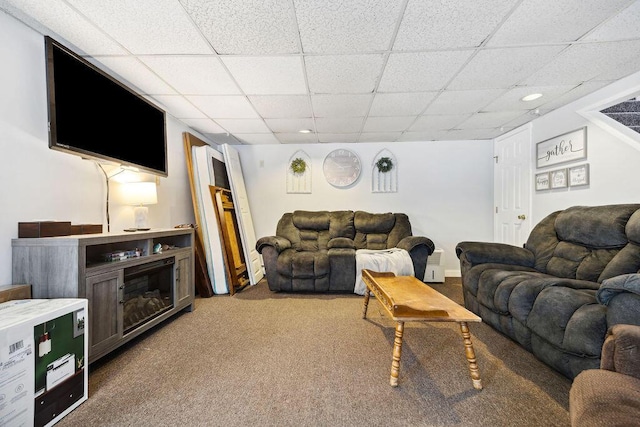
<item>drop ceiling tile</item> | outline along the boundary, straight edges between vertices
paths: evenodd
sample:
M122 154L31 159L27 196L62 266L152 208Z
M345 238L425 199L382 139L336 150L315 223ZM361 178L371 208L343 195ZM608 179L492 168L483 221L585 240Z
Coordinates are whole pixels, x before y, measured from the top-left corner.
M315 117L362 117L366 116L370 106L373 95L369 94L343 94L341 95L312 95L311 100Z
M42 0L2 0L2 6L8 11L24 20L29 24L40 25L51 30L41 32L49 34L58 41L66 45L65 41L73 44L72 50L79 54L100 55L124 55L129 53L106 35L98 30L84 17L71 8L68 4L62 1L51 0L46 2L46 7L43 7ZM56 35L50 34L53 31Z
M303 94L307 93L301 57L295 56L290 56L268 57L222 57L222 60L245 94L250 95L270 95Z
M437 130L446 130L454 128L459 124L471 117L471 114L453 114L441 115L435 114L433 115L425 115L418 117L414 124L413 124L409 130L411 133L422 132L431 132Z
M212 53L211 48L205 41L181 5L174 0L138 0L118 1L66 0L103 31L110 35L133 54L201 54ZM132 17L144 17L144 19L132 19Z
M320 133L355 133L360 132L363 122L363 118L316 118L316 130Z
M181 121L202 133L215 133L213 134L222 133L226 133L226 129L221 127L212 120L207 118L202 119L182 119Z
M221 94L241 94L237 86L217 57L211 56L141 56L140 60L152 69L164 80L180 93L185 95L194 94L202 95Z
M417 92L415 93L377 93L371 106L369 113L370 116L400 116L417 115L424 111L428 104L434 99L438 92Z
M280 141L272 134L260 133L254 134L250 134L236 133L234 136L246 143L251 144L258 144L256 145L265 144L280 144Z
M241 141L234 136L230 134L226 133L206 133L205 136L215 143L219 145L225 144L236 145L241 144Z
M506 133L507 129L515 128L525 124L533 120L538 118L542 114L536 114L533 112L527 112L516 118L505 123L500 128L504 128Z
M450 114L473 113L479 111L488 104L503 94L505 90L499 89L484 89L480 90L446 91L440 93L436 99L429 106L425 113L428 114Z
M576 87L570 91L557 98L554 99L549 102L546 102L541 105L541 108L546 110L559 108L560 107L576 100L605 86L611 82L603 81L589 81L591 82L586 82Z
M619 66L624 64L628 60L630 52L640 52L640 40L630 40L632 41L577 44L567 49L550 63L526 79L525 84L530 85L572 84L576 85L607 72L615 72Z
M202 111L208 116L215 119L222 118L257 118L259 117L252 107L248 100L243 96L187 96L186 98Z
M104 69L105 65L109 69L114 71L108 73L122 82L127 83L134 88L138 88L139 93L155 95L167 95L176 94L176 91L151 71L135 57L127 56L103 56L97 58L97 61L92 61L96 64L99 60L100 68Z
M566 46L539 46L537 47L493 49L479 51L475 57L470 61L451 83L447 88L455 90L462 90L496 88L507 88L518 83L532 74L554 58Z
M522 111L503 111L499 112L480 112L473 115L468 119L456 126L457 129L472 130L475 128L479 129L498 128L504 125L515 118L522 115Z
M315 129L314 123L311 118L290 119L286 119L265 119L266 124L273 132L286 133L290 132L294 133L299 131L302 129Z
M224 119L216 119L216 122L228 132L233 134L240 133L270 133L270 129L266 125L261 119L242 119L226 118Z
M312 113L308 95L255 95L257 96L248 96L249 100L253 105L256 111L264 118L296 118L311 117Z
M379 0L360 1L329 0L320 2L304 0L294 0L296 14L304 53L330 53L376 51L384 51L389 49L396 26L396 21L400 18L402 10L402 2L397 1Z
M324 143L352 143L357 141L359 134L357 133L319 133L318 136L319 142Z
M358 139L358 142L393 142L397 141L402 134L399 130L398 132L365 132L361 133Z
M640 8L640 2L636 1L631 5L609 20L604 23L581 40L588 41L607 41L640 38Z
M432 141L445 140L449 132L445 130L427 130L429 131L407 132L403 133L399 138L398 141Z
M411 92L440 90L452 78L471 55L473 51L469 50L459 51L429 52L407 53L390 53L378 90L382 92Z
M517 0L450 1L422 0L409 0L393 49L398 50L406 50L431 49L440 50L452 48L477 47L489 36L517 2Z
M199 110L190 102L182 96L178 95L155 95L153 98L162 105L169 114L179 119L184 119L188 118L195 119L203 119L207 118L205 114Z
M278 140L282 143L318 143L318 138L316 134L286 133L276 133L275 135Z
M621 79L630 75L640 70L640 55L629 55L624 58L620 58L621 62L615 64L615 67L609 67L602 73L594 77L593 80L605 80L612 81Z
M399 117L368 117L365 121L363 132L383 132L404 131L416 120L417 116L403 116Z
M305 61L310 92L318 94L345 93L373 93L383 65L383 54L365 54L344 56L339 55L315 56L305 57Z
M237 54L241 55L260 54L299 53L297 29L295 25L293 6L291 0L273 0L251 1L223 0L212 1L196 0L179 0L195 23L219 54Z
M496 46L569 42L577 40L608 17L630 4L632 0L610 0L606 1L598 0L524 0L489 41L487 46Z
M519 86L510 90L483 108L483 111L525 110L534 109L545 103L549 102L572 90L576 86L572 85L566 85L562 86ZM539 92L544 96L532 101L522 101L523 96Z
M445 137L446 140L470 140L491 139L499 135L503 132L498 129L492 128L488 129L457 129L448 131Z

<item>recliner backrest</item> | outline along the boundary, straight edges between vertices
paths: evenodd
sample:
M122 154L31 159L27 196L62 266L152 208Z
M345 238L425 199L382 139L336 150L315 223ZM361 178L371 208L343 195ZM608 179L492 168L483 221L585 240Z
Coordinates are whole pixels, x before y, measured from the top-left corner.
M535 266L539 271L559 277L595 281L600 282L609 277L613 277L619 271L636 272L640 266L640 216L638 204L620 204L622 205L586 206L576 206L550 214L534 227L525 246L535 254ZM626 231L637 234L631 243ZM617 255L622 251L624 252L622 258Z
M297 210L291 213L285 213L278 223L276 230L276 235L287 238L292 244L293 248L299 251L311 251L326 250L329 240L335 237L344 237L353 239L355 232L353 224L354 211L309 211Z
M407 215L400 213L370 213L362 211L356 211L354 215L355 236L354 241L356 249L363 249L378 250L396 247L397 243L403 238L411 235L411 226Z

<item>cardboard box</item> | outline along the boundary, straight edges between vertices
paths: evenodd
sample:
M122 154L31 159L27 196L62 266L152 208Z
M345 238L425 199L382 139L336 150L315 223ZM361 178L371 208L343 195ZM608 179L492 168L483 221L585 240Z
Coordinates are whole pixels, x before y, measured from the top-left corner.
M0 304L0 378L0 426L51 426L88 399L88 306L87 299L37 299L8 301Z
M18 222L18 238L34 238L45 237L66 236L71 235L71 222L51 221L41 221L37 222Z
M29 299L31 298L31 285L21 284L17 284L15 285L8 285L0 286L0 303L12 300Z
M81 224L75 225L71 224L71 235L88 234L99 234L103 232L102 224Z

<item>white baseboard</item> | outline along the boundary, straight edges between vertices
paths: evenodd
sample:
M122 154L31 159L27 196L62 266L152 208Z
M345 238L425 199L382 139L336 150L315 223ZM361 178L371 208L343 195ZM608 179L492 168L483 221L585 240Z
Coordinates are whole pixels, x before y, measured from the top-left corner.
M461 271L459 270L445 270L445 277L461 277Z

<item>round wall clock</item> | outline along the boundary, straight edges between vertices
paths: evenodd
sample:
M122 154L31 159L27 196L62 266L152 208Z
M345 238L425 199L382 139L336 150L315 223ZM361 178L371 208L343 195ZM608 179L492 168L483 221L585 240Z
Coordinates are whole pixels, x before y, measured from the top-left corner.
M336 187L347 187L354 183L358 178L361 172L361 165L359 157L352 151L345 149L338 149L329 153L326 157L323 164L323 171L327 182Z

